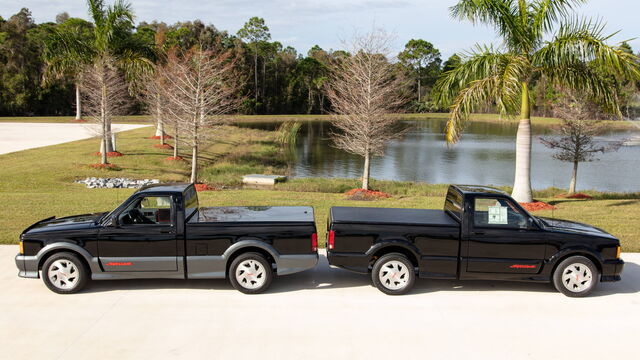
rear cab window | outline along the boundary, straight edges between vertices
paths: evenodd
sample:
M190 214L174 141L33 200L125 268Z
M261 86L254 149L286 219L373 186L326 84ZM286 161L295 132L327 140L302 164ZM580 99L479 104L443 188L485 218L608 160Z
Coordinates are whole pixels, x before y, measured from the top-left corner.
M448 191L445 199L444 210L448 212L458 221L462 221L463 202L463 198L462 194L452 187L450 187Z

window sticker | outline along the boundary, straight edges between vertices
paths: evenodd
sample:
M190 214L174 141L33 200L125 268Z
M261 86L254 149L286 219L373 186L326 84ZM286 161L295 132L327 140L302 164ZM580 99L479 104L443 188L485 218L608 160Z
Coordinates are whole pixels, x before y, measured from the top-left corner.
M488 224L508 224L507 207L499 206L488 206Z

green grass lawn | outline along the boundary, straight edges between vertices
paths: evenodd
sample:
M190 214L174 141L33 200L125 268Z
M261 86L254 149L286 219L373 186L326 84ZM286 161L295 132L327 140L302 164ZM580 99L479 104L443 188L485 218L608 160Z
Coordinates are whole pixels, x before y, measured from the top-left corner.
M158 142L147 138L153 134L151 127L120 133L118 139L119 150L126 156L110 159L122 169L117 171L91 169L87 164L98 162L99 158L93 154L98 149L98 140L91 139L0 155L0 196L3 206L0 210L0 243L9 244L17 242L20 232L33 222L52 215L61 216L110 210L128 197L134 190L128 189L86 189L82 184L74 184L73 180L91 176L104 177L156 178L166 181L188 181L189 162L169 162L164 159L172 154L170 150L162 150L152 147ZM373 187L393 195L390 199L371 201L354 201L346 199L342 192L358 186L357 180L341 179L296 179L277 186L275 190L246 190L238 189L242 175L250 173L282 173L286 167L275 141L275 132L225 126L214 131L216 141L202 149L202 180L217 187L229 189L199 193L202 206L254 205L258 206L281 205L308 205L314 207L321 242L324 242L327 213L331 205L418 208L441 208L446 185L402 182L373 181ZM559 208L552 213L547 210L535 215L551 216L589 223L611 232L622 240L624 251L640 251L640 196L633 194L591 193L597 197L593 200L560 200L552 197L561 189L548 189L534 194L541 200L555 204Z

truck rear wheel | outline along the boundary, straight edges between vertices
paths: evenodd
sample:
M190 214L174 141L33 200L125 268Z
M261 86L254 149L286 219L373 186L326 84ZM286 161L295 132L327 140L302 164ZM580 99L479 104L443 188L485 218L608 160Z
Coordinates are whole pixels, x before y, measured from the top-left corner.
M374 264L372 272L372 279L375 286L384 293L390 295L401 295L410 291L414 284L415 280L415 274L414 267L410 260L404 255L397 253L391 253L383 256L377 260Z
M42 277L45 284L51 291L60 294L70 294L78 292L86 285L89 274L83 262L74 254L66 252L61 252L53 255L46 260L42 268Z
M261 293L269 287L273 278L273 273L271 265L262 254L251 252L247 252L235 258L230 267L229 279L234 288L246 294L254 294Z
M562 261L557 267L553 275L553 282L556 289L565 295L571 297L581 297L586 296L592 292L595 288L599 277L598 269L592 261L583 256L572 256Z

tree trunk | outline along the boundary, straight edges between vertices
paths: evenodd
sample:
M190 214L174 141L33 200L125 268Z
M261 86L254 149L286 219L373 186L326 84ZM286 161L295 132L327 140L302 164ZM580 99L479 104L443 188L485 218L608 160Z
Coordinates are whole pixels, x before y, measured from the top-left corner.
M177 160L178 156L178 152L179 140L178 127L176 123L174 130L174 160Z
M515 178L512 196L516 201L523 203L533 202L532 195L530 175L531 163L531 145L532 141L530 115L530 108L528 84L526 82L522 84L522 100L521 117L517 131L516 150Z
M156 94L156 121L157 119L156 136L160 136L160 144L163 145L165 144L164 137L165 136L164 125L162 118L162 113L161 104L160 93Z
M103 127L104 148L102 152L106 153L114 151L113 146L111 139L111 135L112 131L111 126L111 122L109 118L106 113L108 107L107 100L107 90L105 85L102 85L101 112L101 119Z
M107 155L106 151L104 151L105 146L106 148L105 139L103 135L101 143L101 164L105 165L108 163L107 160Z
M364 158L364 167L362 179L362 189L368 190L369 188L370 168L370 154L367 152Z
M256 109L257 111L258 95L258 61L257 48L257 44L255 48L254 61L254 73L255 91L255 95Z
M76 114L75 119L78 120L82 120L81 97L80 86L79 82L75 82L76 102Z
M572 165L574 165L573 168L572 177L570 182L568 195L570 195L574 194L576 190L577 174L578 167L578 163L577 161Z
M197 164L198 150L198 146L193 144L192 149L192 158L191 177L190 182L194 184L196 183L197 179Z
M419 76L418 77L418 102L422 101L421 100L421 80Z

